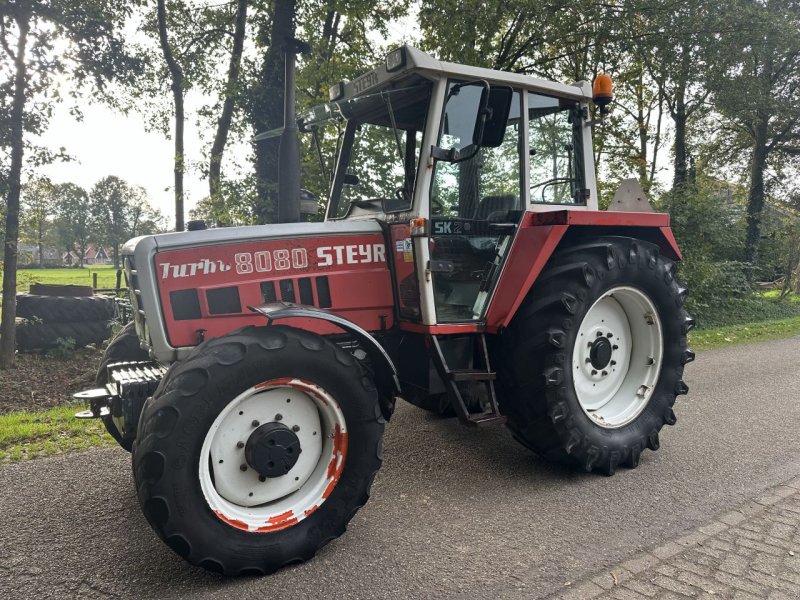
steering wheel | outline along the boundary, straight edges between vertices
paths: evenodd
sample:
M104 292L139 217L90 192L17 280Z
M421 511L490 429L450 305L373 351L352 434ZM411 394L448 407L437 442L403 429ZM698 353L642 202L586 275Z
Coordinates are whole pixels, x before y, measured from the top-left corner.
M541 193L542 201L546 201L545 198L545 192L548 187L559 184L567 183L575 181L574 178L566 177L562 177L558 178L554 178L532 185L530 189L532 191L540 186L542 188Z

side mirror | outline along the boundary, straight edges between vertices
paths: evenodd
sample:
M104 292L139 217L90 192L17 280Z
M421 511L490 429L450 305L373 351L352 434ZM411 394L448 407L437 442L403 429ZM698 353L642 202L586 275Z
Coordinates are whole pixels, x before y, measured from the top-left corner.
M481 107L477 116L473 136L473 144L479 147L486 147L493 148L501 146L505 135L507 122L513 97L513 91L511 87L505 86L492 86L484 89L481 98Z
M433 146L432 151L433 158L453 163L465 161L474 157L482 147L499 147L503 141L514 92L510 86L491 86L484 79L470 82L453 84L446 98L441 139L442 146Z

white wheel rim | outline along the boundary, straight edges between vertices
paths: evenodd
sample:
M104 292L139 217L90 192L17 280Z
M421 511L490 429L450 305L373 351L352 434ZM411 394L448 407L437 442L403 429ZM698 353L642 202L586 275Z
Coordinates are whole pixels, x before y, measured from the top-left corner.
M615 287L604 293L590 308L582 320L573 351L572 360L573 386L582 409L593 422L605 428L618 428L628 424L638 417L648 404L660 375L663 351L663 335L661 323L655 306L646 294L632 287ZM604 365L605 357L598 346L602 345L607 353L608 345L599 338L607 340L611 348L610 360Z
M216 515L231 526L251 532L271 532L293 526L313 513L326 499L336 486L344 467L347 448L347 433L345 420L337 401L321 387L302 379L273 379L251 387L235 398L223 409L207 432L200 454L199 477L202 491L209 506ZM247 465L244 448L236 443L245 443L256 427L254 420L260 425L272 422L280 422L293 430L300 443L301 451L296 462L286 474L278 477L261 478L255 469Z

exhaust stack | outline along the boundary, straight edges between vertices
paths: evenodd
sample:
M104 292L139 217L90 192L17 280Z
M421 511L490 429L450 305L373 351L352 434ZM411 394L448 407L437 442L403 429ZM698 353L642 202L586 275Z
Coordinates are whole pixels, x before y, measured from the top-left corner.
M287 38L284 45L285 59L284 123L280 138L278 202L278 219L279 223L300 222L300 162L296 118L296 79L295 75L296 55L309 52L310 48L308 44L296 38Z

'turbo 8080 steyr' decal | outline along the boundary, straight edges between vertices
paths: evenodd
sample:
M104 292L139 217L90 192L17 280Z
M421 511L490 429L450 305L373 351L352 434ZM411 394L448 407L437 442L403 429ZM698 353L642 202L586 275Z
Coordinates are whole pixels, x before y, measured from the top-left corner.
M309 249L304 247L280 248L269 250L258 250L251 252L237 252L233 254L233 264L223 260L203 258L195 262L172 263L164 262L159 264L161 279L172 279L228 272L233 269L236 274L267 273L274 271L302 271L309 268L309 253L311 253L312 267L323 267L372 263L386 263L385 246L380 243L357 244L321 246Z

